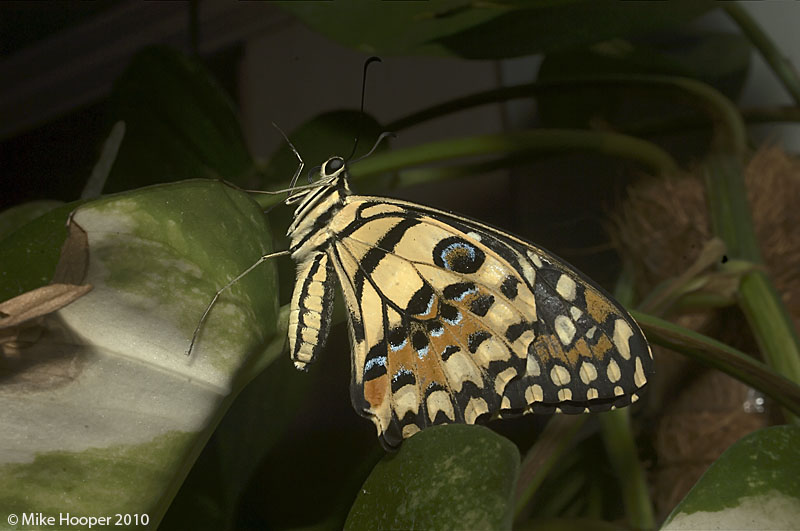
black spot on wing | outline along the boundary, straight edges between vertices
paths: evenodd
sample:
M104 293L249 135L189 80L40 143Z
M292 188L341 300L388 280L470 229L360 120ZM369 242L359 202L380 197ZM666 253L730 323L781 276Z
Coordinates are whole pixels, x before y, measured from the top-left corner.
M411 298L407 306L408 313L412 315L417 315L426 314L430 308L434 298L434 292L431 286L426 283L424 283Z
M444 329L440 321L436 320L428 320L426 324L427 331L433 335L440 335Z
M417 351L421 351L426 348L429 344L428 336L423 332L418 330L412 333L411 339L412 347Z
M500 287L502 294L510 300L512 300L516 298L518 294L518 288L519 280L515 277L510 275L505 278Z
M394 393L406 385L416 385L416 378L413 372L409 370L400 370L392 377L392 381L391 385L392 393Z
M460 313L455 307L448 304L440 304L439 315L446 321L451 324L456 324L460 321L461 317Z
M448 345L444 350L441 355L442 360L446 362L450 357L452 355L459 351L460 351L460 347L453 345Z
M391 329L387 335L390 346L394 348L401 348L407 339L407 333L405 327L399 326Z
M532 324L526 321L521 321L521 322L509 325L506 331L505 336L507 340L511 343L515 341L520 337L522 333L533 328Z
M475 284L471 282L461 282L459 283L451 284L445 287L442 292L443 297L449 300L461 300L465 294L475 291Z
M375 379L387 373L386 362L387 346L385 340L382 340L374 345L369 350L365 359L364 372L363 380L367 381Z
M468 348L470 352L474 354L477 350L482 342L491 337L490 333L486 331L478 331L471 334L468 338Z
M441 240L434 248L432 255L435 264L447 270L465 274L475 273L485 261L485 255L482 250L463 238L453 236Z
M479 296L470 303L470 312L480 317L485 316L491 307L494 302L494 297L488 294L484 294Z

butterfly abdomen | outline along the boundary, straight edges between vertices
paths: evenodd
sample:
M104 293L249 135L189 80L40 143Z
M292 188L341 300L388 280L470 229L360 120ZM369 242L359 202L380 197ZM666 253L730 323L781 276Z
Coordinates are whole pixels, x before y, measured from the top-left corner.
M318 253L297 265L297 279L290 307L289 326L290 357L298 369L305 369L307 364L312 362L323 348L329 332L334 300L334 287L335 277L333 268L326 253Z

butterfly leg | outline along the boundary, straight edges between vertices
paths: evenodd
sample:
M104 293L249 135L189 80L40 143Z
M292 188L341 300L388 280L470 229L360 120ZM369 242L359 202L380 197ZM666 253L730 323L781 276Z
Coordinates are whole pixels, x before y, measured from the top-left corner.
M218 290L215 294L203 313L195 329L189 346L186 352L186 356L190 356L199 335L201 329L207 318L212 308L216 303L222 293L244 277L253 270L268 259L289 254L289 251L281 251L261 256L257 261Z

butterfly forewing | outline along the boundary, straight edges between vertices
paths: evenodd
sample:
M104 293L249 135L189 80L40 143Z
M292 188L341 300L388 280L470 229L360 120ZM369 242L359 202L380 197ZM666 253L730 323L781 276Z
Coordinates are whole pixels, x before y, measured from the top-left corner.
M293 357L303 352L303 365L324 344L332 301L326 288L334 270L348 307L353 356L351 393L355 410L374 421L383 444L391 449L427 425L455 422L472 423L494 417L534 413L602 411L634 402L652 370L652 355L642 332L627 312L598 286L555 256L514 236L466 218L404 201L349 195L344 168L338 180L328 179L326 186L339 188L317 207L299 205L304 219L295 219L298 237L293 237L293 256L300 263L291 314L299 316L290 323Z

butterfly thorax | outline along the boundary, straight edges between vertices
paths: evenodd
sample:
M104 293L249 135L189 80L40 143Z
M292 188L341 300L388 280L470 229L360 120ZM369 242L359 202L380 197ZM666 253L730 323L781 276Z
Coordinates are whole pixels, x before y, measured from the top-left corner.
M345 198L352 193L349 187L347 170L343 159L335 156L330 158L321 166L319 179L316 186L296 193L289 196L287 203L298 203L294 213L294 219L287 231L287 235L290 239L290 250L292 258L297 262L302 262L310 255L326 246L330 237L330 233L326 229L330 221L344 206Z

